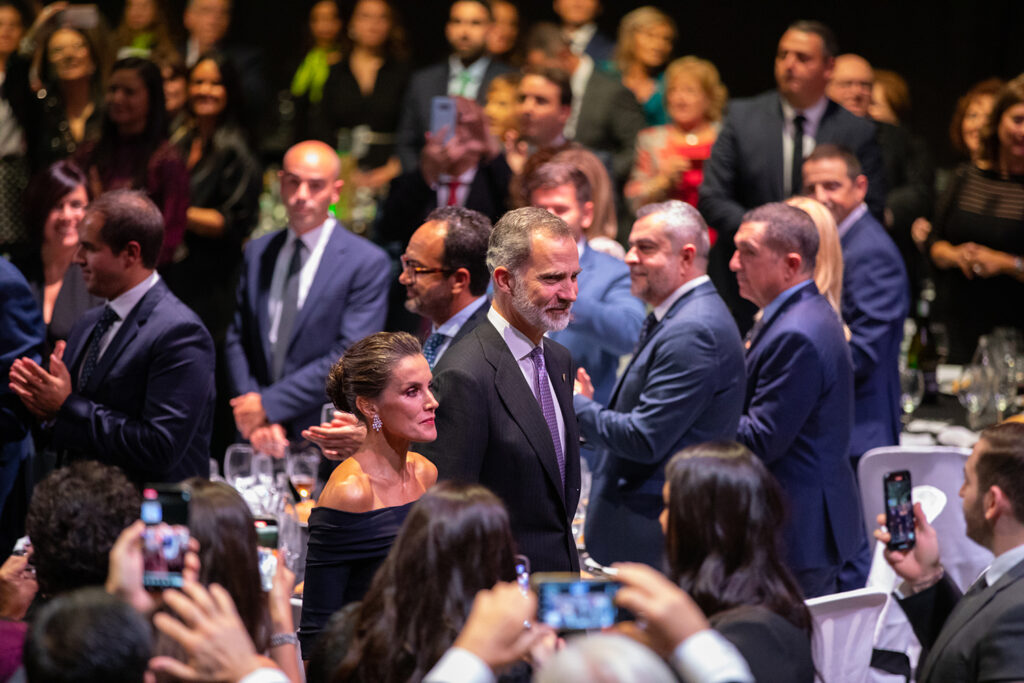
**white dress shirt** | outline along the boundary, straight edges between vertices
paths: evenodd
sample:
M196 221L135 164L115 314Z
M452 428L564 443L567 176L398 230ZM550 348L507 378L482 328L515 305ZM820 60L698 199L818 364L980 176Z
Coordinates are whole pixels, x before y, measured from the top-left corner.
M861 204L851 211L849 215L836 227L840 238L844 237L852 225L858 221L868 210L866 203L862 202Z
M671 308L676 301L688 292L694 289L710 279L709 275L701 275L685 283L678 288L671 294L660 304L652 309L656 319L659 323Z
M584 94L595 67L593 59L589 55L583 54L579 56L579 63L570 78L570 85L572 93L572 100L571 113L562 131L565 138L571 140L575 138L577 130L577 126Z
M570 50L577 55L583 55L587 46L597 31L597 26L595 22L591 22L583 25L573 31L567 31L566 34L570 42Z
M534 362L529 356L536 345L520 331L512 326L492 305L487 315L488 319L498 332L515 358L533 395L537 397L537 388L534 381L535 367ZM548 372L547 380L550 394L554 404L561 450L565 455L565 426L559 401ZM540 345L543 350L544 338Z
M803 160L807 158L813 151L815 147L818 128L823 117L829 101L827 97L823 96L820 100L810 107L799 111L794 108L782 97L782 107L784 119L783 134L783 170L784 196L788 197L801 192L803 188L792 188L793 142L795 132L793 120L798 113L803 115L805 119L803 126Z
M271 345L276 344L283 305L284 289L287 283L287 274L296 240L301 240L308 255L300 270L297 303L297 309L301 310L307 297L325 249L337 222L334 218L329 218L324 223L299 237L289 229L285 242L276 259L268 300L268 310L270 325L267 339Z
M456 193L456 199L453 205L463 207L467 200L471 185L478 170L478 166L472 166L460 175L456 177L446 174L440 174L435 188L437 203L437 207L444 207L449 206L449 201L452 181L455 180L459 183L455 189Z
M437 333L445 335L445 339L437 349L435 358L438 362L452 342L454 337L474 313L483 305L488 302L486 294L475 299L440 326L433 326L432 333Z
M151 288L160 281L160 275L154 270L148 277L107 304L120 316L111 325L101 339L97 359L101 358L129 314Z

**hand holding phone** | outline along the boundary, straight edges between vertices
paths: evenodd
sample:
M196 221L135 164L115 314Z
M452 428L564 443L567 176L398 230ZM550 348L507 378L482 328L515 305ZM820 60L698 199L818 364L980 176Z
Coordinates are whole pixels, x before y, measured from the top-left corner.
M434 96L431 101L431 118L430 127L431 137L441 144L446 144L454 137L457 118L457 107L454 99L447 96ZM443 138L438 137L443 131Z
M538 619L560 632L570 632L606 629L626 617L614 603L614 597L620 586L619 582L603 578L593 579L580 579L578 574L558 573L541 573L533 576L532 585L538 596Z
M143 548L143 586L153 588L181 587L183 583L183 571L185 567L185 556L189 549L190 535L188 526L189 518L190 490L185 486L160 484L146 486L143 491L143 500L141 508L141 519L146 525L142 536Z
M887 546L890 551L896 550L905 551L914 547L916 538L912 494L911 478L908 469L886 473L883 479L884 497L886 508L886 526L890 536Z

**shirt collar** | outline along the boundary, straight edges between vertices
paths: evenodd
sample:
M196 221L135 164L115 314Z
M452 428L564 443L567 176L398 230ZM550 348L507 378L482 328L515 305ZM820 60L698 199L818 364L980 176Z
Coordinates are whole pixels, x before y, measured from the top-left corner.
M509 323L497 310L492 304L486 316L505 342L513 356L518 360L522 360L537 346L543 347L543 337L540 344L536 345L524 334Z
M313 229L301 235L297 235L294 231L289 230L289 238L286 245L292 243L296 240L301 240L306 248L309 254L315 249L325 232L325 227L329 224L333 224L334 218L329 216L326 221Z
M583 54L587 46L597 31L597 26L595 22L590 22L581 26L577 29L567 34L571 43L571 48L574 53L579 55Z
M467 72L474 81L478 81L482 79L486 70L490 63L490 58L486 56L482 56L467 67L463 63L460 58L453 54L449 58L449 66L450 74L458 74L464 71Z
M850 213L837 227L840 238L844 237L852 225L861 219L868 209L867 204L863 202L856 207Z
M155 270L149 276L136 285L107 303L119 317L122 321L126 319L128 315L145 295L161 278Z
M705 274L688 281L675 290L672 294L661 303L653 309L656 320L660 322L675 303L684 295L704 283L710 280L709 276Z
M789 299L800 291L804 287L814 284L813 277L796 284L785 290L764 308L762 318L766 323L770 321L772 317Z
M987 586L993 585L1012 568L1024 560L1024 543L1005 552L994 559L992 563L983 575Z
M819 124L823 117L829 101L827 97L823 95L816 103L811 106L800 111L806 119L804 130L807 135L814 137L809 131L816 131ZM784 116L786 123L791 123L797 112L795 108L790 105L786 99L780 96Z
M446 321L441 326L433 326L432 332L436 332L449 337L453 337L458 331L473 314L478 309L487 301L487 295L482 295L472 301Z
M570 79L570 85L574 99L582 102L582 98L588 82L594 71L595 66L594 61L588 54L581 54L578 58L579 62L577 67L573 72Z
M476 166L472 166L458 176L453 176L446 173L441 173L438 177L438 184L446 184L457 180L460 185L467 186L471 184L475 177L478 167Z

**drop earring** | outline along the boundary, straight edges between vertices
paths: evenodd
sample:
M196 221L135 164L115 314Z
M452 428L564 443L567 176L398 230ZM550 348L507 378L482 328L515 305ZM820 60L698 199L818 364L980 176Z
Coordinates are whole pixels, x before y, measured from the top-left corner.
M371 425L373 430L377 432L381 432L382 424L379 415L374 414Z

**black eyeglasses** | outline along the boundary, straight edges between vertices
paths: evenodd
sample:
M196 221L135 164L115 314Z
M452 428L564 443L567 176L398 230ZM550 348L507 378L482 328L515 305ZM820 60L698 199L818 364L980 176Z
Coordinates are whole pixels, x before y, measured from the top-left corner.
M451 274L455 270L443 268L429 268L421 265L417 262L409 259L404 255L400 257L400 261L403 272L412 277L429 274L440 273L447 275Z

